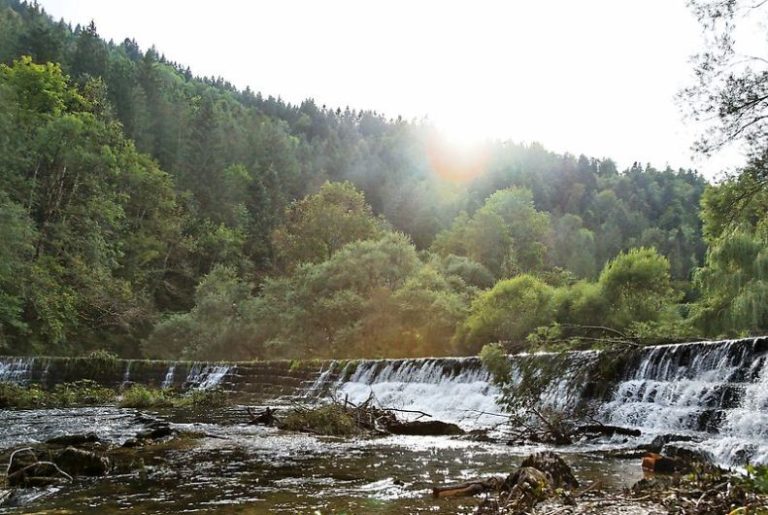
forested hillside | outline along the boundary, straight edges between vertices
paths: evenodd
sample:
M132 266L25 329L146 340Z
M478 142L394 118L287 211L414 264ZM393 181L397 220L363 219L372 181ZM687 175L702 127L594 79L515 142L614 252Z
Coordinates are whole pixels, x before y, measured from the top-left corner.
M605 326L625 337L706 334L736 333L760 327L714 323L707 310L721 313L722 293L700 300L699 293L729 291L715 268L725 265L728 244L745 246L754 241L722 239L722 222L714 212L720 188L707 192L706 242L698 209L708 184L695 171L663 169L637 163L622 171L608 158L556 154L536 144L490 143L466 153L450 147L429 124L341 106L318 106L310 99L296 105L246 89L241 92L221 78L203 78L130 39L117 43L100 39L96 26L76 27L50 19L38 6L12 0L0 0L0 257L0 352L74 354L102 347L127 356L245 359L304 356L401 356L476 352L482 344L497 340L524 341L531 332L543 340L566 341L585 327ZM708 243L718 242L702 271Z

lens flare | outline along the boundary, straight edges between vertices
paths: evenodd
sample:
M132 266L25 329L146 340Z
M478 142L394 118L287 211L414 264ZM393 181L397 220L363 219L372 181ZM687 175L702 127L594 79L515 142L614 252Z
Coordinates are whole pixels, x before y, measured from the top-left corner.
M487 143L463 141L448 137L443 133L433 130L427 137L426 143L427 155L432 171L443 180L456 183L468 182L486 172L490 161L490 145Z

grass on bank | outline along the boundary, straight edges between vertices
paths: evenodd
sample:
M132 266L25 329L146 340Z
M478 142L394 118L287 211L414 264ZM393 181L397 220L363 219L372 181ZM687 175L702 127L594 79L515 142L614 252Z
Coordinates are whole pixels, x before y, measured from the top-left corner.
M57 385L51 390L44 390L38 385L23 386L12 383L0 383L0 408L29 408L81 406L110 404L115 401L117 395L115 391L101 386L93 381L87 380L83 380L75 382Z
M178 392L173 390L148 387L143 385L133 385L121 393L114 389L104 387L93 381L83 380L75 382L57 385L52 390L46 390L35 384L29 385L20 385L12 383L0 382L0 409L10 409L53 408L79 406L111 405L116 404L121 407L142 408L183 407L197 408L222 406L229 402L226 393L220 390L193 390L186 392Z
M218 389L206 390L191 390L181 394L170 389L158 389L136 384L127 389L120 397L119 405L123 407L140 408L185 407L199 408L204 407L215 407L225 405L228 401L226 393Z

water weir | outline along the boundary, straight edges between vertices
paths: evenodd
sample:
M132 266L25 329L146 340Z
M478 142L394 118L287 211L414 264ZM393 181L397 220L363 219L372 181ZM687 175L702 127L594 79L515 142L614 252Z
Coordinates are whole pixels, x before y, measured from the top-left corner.
M564 411L588 404L599 419L607 423L640 429L648 440L659 434L684 434L694 438L698 447L711 453L717 461L729 464L768 463L768 337L710 342L701 342L642 348L626 354L609 375L599 368L604 365L599 352L575 352L560 356L541 354L509 356L518 381L523 380L522 368L544 369L555 361L557 369L541 393L543 402ZM243 396L246 402L275 402L285 397L322 398L330 394L358 403L373 395L382 406L428 412L436 418L458 423L467 428L490 426L500 420L486 413L500 412L496 402L500 392L477 358L435 358L388 360L335 361L303 363L288 362L206 363L146 361L120 362L96 367L86 359L0 357L0 381L39 383L46 387L80 379L92 379L111 386L119 386L126 381L182 389L220 387Z

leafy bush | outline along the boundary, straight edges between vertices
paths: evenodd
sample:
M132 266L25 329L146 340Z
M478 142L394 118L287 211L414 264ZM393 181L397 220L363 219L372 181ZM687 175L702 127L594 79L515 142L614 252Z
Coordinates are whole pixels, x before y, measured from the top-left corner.
M119 403L120 407L143 408L170 407L174 405L171 391L164 389L154 389L141 385L136 384L129 387L122 395Z
M345 436L357 434L358 430L354 420L351 415L344 411L342 407L334 404L308 409L296 409L286 416L280 427L287 430L309 432L324 435Z
M38 385L32 385L24 386L11 383L0 383L0 408L21 408L62 407L82 405L97 405L109 403L115 399L115 392L108 388L103 387L91 380L84 380L75 382L57 385L52 391L45 391Z
M228 396L223 390L217 389L203 390L195 389L188 392L183 396L176 400L175 405L178 406L205 407L216 407L225 405L228 400Z
M39 407L45 405L47 394L39 386L35 385L25 387L13 383L3 382L0 385L0 409L17 408L28 408Z
M87 359L95 362L99 362L108 365L116 365L119 359L119 358L116 354L106 350L102 349L98 349L91 352L87 355Z
M51 406L95 405L105 404L111 402L115 399L116 395L115 391L109 388L103 387L94 381L88 380L81 380L76 382L57 385L54 387L53 391L45 393L46 397L46 405Z

